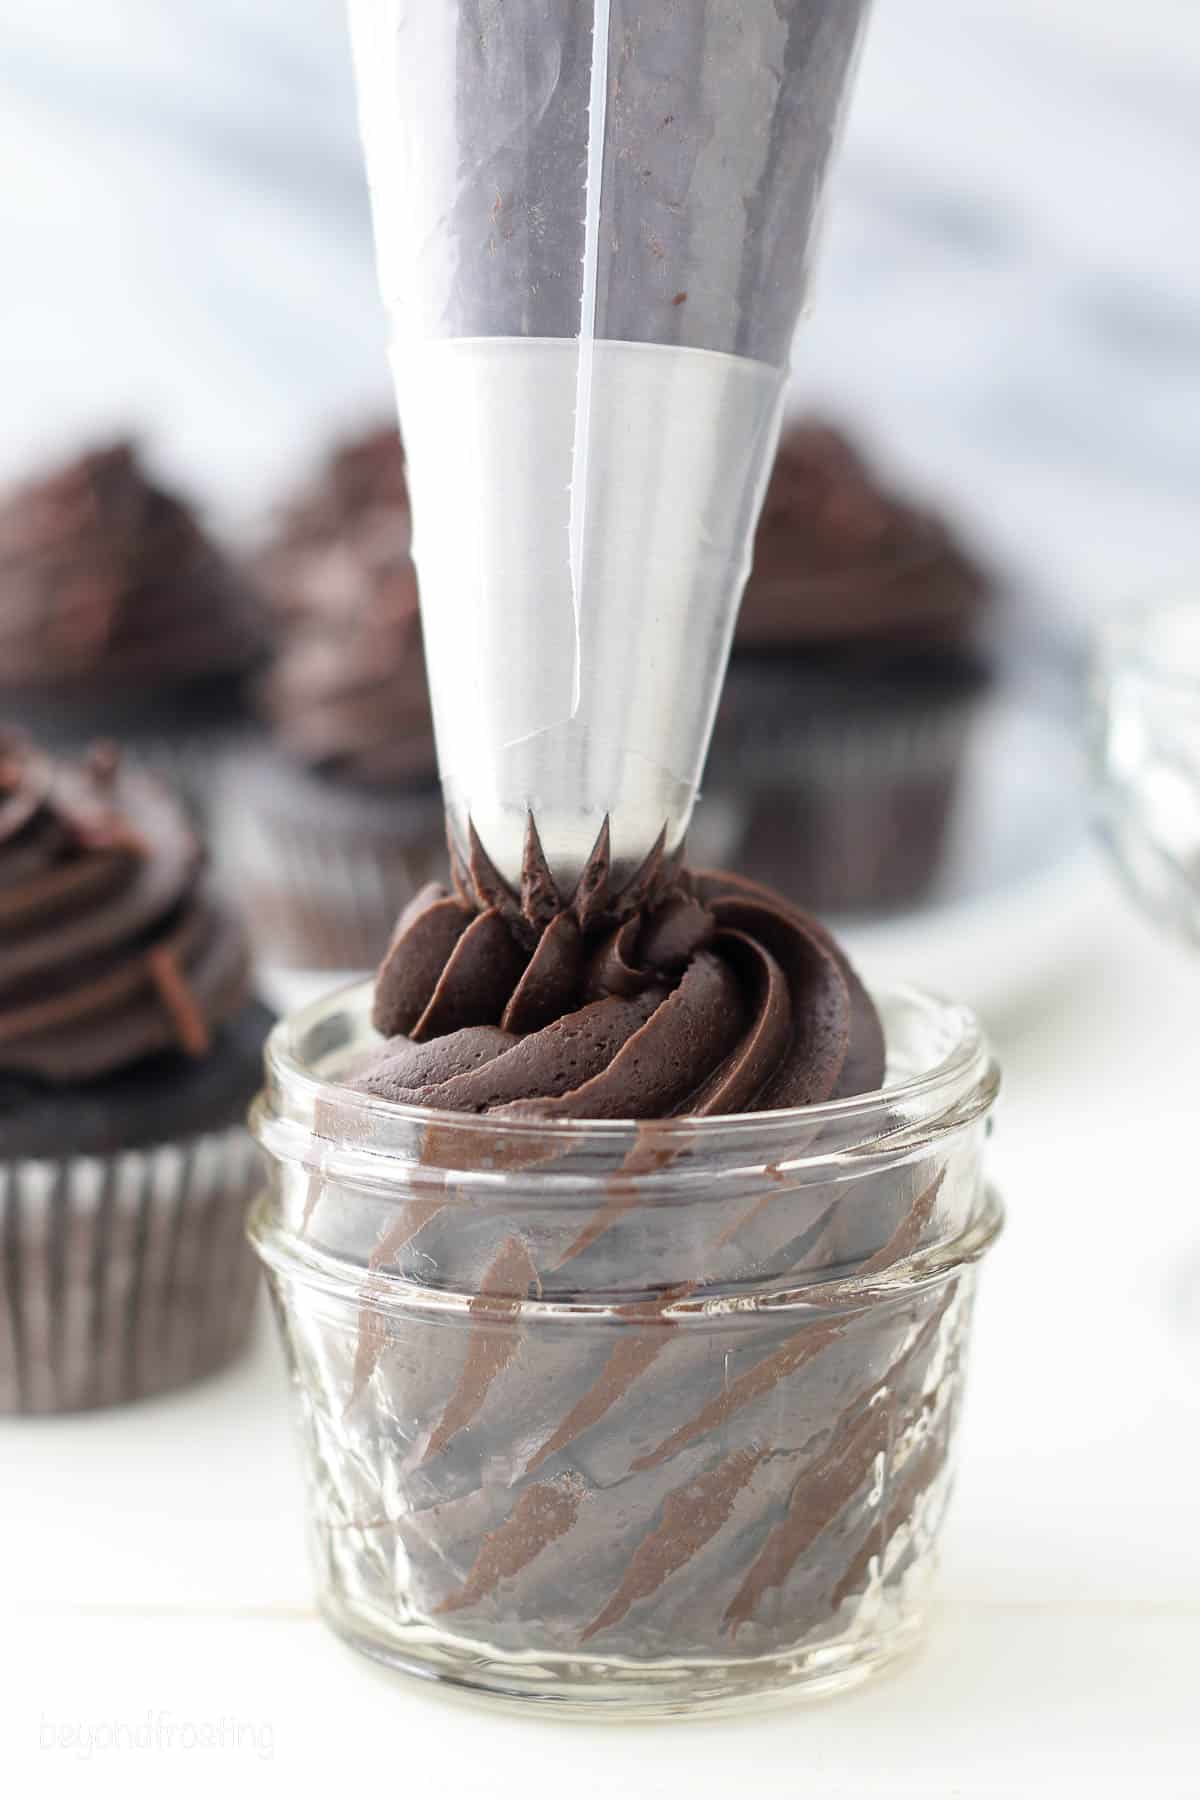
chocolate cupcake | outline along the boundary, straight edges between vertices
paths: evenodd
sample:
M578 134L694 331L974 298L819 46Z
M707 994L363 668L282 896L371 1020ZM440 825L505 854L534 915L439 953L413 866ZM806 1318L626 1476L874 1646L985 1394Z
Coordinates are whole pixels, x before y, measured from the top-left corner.
M179 805L155 778L101 747L80 763L53 760L11 736L0 742L0 1409L40 1414L128 1401L182 1384L217 1368L240 1348L248 1331L254 1287L253 1262L244 1243L245 1215L255 1178L255 1159L243 1119L259 1080L261 1046L270 1019L250 996L248 956L241 932L203 883L203 853Z
M809 421L786 430L766 497L713 743L697 833L703 839L707 815L724 823L725 837L713 848L755 877L820 910L847 911L897 908L918 901L936 879L968 730L991 676L981 640L995 594L988 577L939 517L886 490L848 438L828 425Z
M0 505L0 719L28 728L53 748L76 753L97 737L116 736L130 752L178 784L198 806L208 790L212 752L244 718L245 679L256 654L258 628L250 589L182 501L152 480L131 443L115 443L94 449L12 491Z
M261 568L278 647L259 698L272 738L229 766L221 798L221 854L245 900L257 949L265 959L281 967L366 968L382 952L398 907L442 865L444 851L431 718L424 663L403 456L394 428L373 433L335 452L317 485L289 510Z

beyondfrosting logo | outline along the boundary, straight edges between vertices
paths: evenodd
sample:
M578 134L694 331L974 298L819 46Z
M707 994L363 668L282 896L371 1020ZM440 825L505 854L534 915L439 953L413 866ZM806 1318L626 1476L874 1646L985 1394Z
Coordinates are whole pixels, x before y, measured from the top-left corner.
M114 1751L177 1753L227 1752L252 1755L264 1761L273 1759L275 1750L274 1729L270 1722L246 1720L227 1715L208 1720L178 1719L165 1710L150 1711L138 1720L111 1719L94 1721L58 1720L42 1714L39 1725L39 1750L65 1752L82 1761Z

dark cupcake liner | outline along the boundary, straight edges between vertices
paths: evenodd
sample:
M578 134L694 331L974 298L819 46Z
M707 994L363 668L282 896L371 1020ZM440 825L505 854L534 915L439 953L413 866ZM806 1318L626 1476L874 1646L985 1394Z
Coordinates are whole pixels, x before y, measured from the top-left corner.
M436 784L390 789L368 789L291 766L272 752L255 753L252 765L227 764L221 784L215 829L219 870L237 893L259 960L284 969L368 969L380 961L402 907L421 886L446 874L443 803Z
M733 668L706 769L704 792L690 846L693 860L708 860L706 836L720 835L720 852L739 872L780 890L818 912L892 911L916 903L930 891L940 870L968 740L989 686L975 669L889 680L866 673L815 677L789 669L784 658L780 668Z
M186 1385L224 1366L246 1343L253 1314L258 1269L244 1235L247 1211L259 1179L258 1152L241 1125L183 1140L114 1153L54 1159L11 1158L0 1162L0 1413L53 1414L133 1401Z

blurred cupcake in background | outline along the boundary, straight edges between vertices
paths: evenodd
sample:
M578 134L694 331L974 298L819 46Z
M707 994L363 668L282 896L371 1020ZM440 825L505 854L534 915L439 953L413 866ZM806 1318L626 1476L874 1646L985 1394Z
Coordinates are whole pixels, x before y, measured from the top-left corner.
M156 769L202 809L215 752L245 720L247 683L259 642L258 612L249 585L182 500L154 481L132 443L120 442L89 449L74 460L26 482L0 499L0 721L29 729L56 750L79 751L96 737L116 737L136 759Z
M315 485L286 510L260 569L276 650L259 698L269 737L227 766L221 790L221 862L246 907L257 952L264 962L282 969L361 969L377 962L406 898L441 869L444 858L443 820L423 654L403 455L394 425L367 434L335 450Z
M995 599L991 581L941 518L886 490L848 437L826 423L809 421L785 429L763 509L692 843L693 860L708 854L706 836L719 826L722 841L711 849L752 878L769 883L817 911L852 912L903 908L922 899L937 875L970 725L992 676L984 643Z
M257 1087L269 1015L250 997L248 948L238 924L204 882L204 855L181 806L158 780L102 746L80 761L53 760L11 734L0 748L0 1412L53 1413L128 1401L182 1385L223 1365L247 1340L255 1288L255 1266L245 1239L246 1214L256 1181L255 1153L243 1121Z

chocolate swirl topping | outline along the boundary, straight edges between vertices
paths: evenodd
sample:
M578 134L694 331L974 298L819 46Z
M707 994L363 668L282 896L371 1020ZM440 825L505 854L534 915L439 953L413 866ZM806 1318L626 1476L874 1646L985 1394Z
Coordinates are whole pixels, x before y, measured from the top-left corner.
M815 921L766 890L727 874L688 872L659 845L631 880L615 880L605 830L571 896L556 890L531 819L520 884L506 886L475 837L454 864L454 891L426 890L402 918L376 984L375 1023L391 1037L351 1085L388 1099L499 1117L641 1120L599 1192L577 1209L524 1173L564 1154L558 1133L535 1131L507 1148L487 1129L463 1131L453 1164L474 1137L485 1168L514 1176L482 1202L450 1185L418 1188L385 1220L366 1267L358 1333L334 1346L329 1437L348 1446L330 1519L373 1597L508 1651L653 1657L770 1655L845 1626L844 1606L897 1582L936 1522L956 1404L958 1351L969 1290L958 1282L832 1305L825 1283L895 1273L936 1230L950 1172L934 1151L886 1166L743 1169L740 1181L703 1188L658 1186L676 1155L654 1120L785 1108L880 1088L885 1070L881 1022L844 956ZM471 1296L458 1332L394 1304L393 1277ZM812 1310L712 1307L737 1292L809 1290ZM545 1303L606 1309L604 1328L547 1326ZM437 1122L425 1133L422 1160L439 1169Z
M978 615L990 588L986 577L940 519L887 491L853 443L836 428L816 420L786 429L767 492L756 538L753 567L738 620L736 644L739 649L835 644L849 641L887 639L922 647L948 647L960 641Z
M172 1048L195 1058L205 1054L214 1029L239 1011L249 994L248 960L241 935L203 888L201 849L173 799L149 776L123 768L115 751L101 746L81 765L53 762L17 738L0 741L0 1072L55 1083L87 1082Z
M8 688L77 689L98 681L138 682L148 676L175 681L239 670L256 649L253 610L245 587L184 504L149 479L132 444L117 443L91 450L66 466L11 493L0 506L0 680Z
M263 559L261 570L278 637L277 655L262 692L262 704L284 748L302 763L373 784L432 775L435 758L420 625L416 573L410 553L411 526L403 452L394 427L384 427L337 449L316 485L287 511L278 537Z
M355 1087L389 1100L479 1114L531 1115L553 1119L658 1119L792 1108L878 1088L885 1072L883 1035L873 1004L842 952L816 922L772 893L726 874L688 872L658 844L631 880L615 886L606 826L571 897L564 899L555 887L531 817L519 893L503 882L473 832L467 862L453 856L454 893L432 885L416 896L402 916L378 977L373 1022L389 1041L356 1076Z

